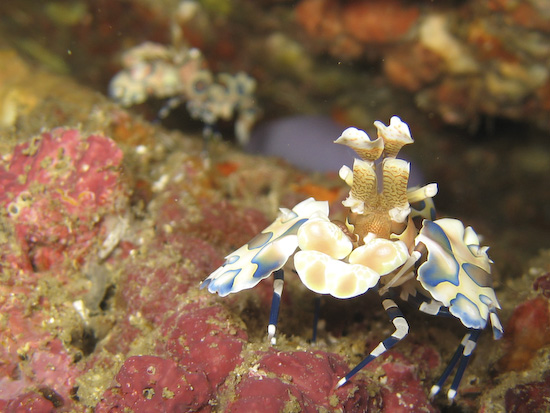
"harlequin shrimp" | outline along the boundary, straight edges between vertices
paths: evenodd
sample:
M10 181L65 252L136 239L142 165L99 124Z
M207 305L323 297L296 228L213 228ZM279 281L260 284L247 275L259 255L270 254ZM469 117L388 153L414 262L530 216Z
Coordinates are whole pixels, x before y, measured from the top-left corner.
M257 117L258 109L255 103L254 93L256 85L255 79L242 72L233 75L226 73L213 74L206 66L206 62L200 50L183 46L175 47L149 42L145 42L125 52L122 58L123 69L112 78L109 87L109 95L125 107L145 102L149 98L169 99L158 115L165 118L172 109L184 103L192 118L201 120L205 126L205 136L212 134L213 128L218 120L230 120L235 116L235 135L240 143L244 145L248 140L251 129Z
M343 299L355 297L375 288L381 298L382 304L396 331L381 342L356 366L338 382L337 387L344 385L363 367L408 335L409 326L393 297L395 293L427 314L457 317L468 330L443 374L431 390L431 398L437 394L456 366L457 370L447 395L452 402L481 332L490 320L495 340L501 338L503 330L496 312L500 307L492 286L490 260L475 231L458 220L449 218L435 219L432 197L437 194L437 185L432 183L423 187L407 188L410 164L396 157L402 146L413 143L408 126L394 115L389 126L375 121L378 137L374 141L362 130L348 127L334 143L350 146L360 157L354 160L353 169L343 165L339 175L351 189L343 205L350 210L344 223L329 220L328 203L309 198L289 210L283 208L275 221L248 243L226 257L226 262L201 283L201 287L223 296L253 287L274 273L274 291L267 336L271 344L276 344L276 327L284 278L283 267L293 254L294 268L304 285L313 292Z

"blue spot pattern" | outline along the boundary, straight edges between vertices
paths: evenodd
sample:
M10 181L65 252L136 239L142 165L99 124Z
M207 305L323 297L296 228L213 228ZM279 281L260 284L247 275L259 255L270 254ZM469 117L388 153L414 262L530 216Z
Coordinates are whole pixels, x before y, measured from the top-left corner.
M240 256L236 254L229 256L223 265L224 266L232 264L236 262L240 259Z
M477 305L463 294L458 293L454 299L450 303L449 311L463 322L463 324L469 326L470 328L481 329L485 328L487 321L482 316Z
M449 282L456 286L459 286L459 273L460 267L452 252L450 242L444 231L436 224L430 221L424 221L424 226L421 231L429 240L429 245L427 245L430 251L426 262L419 267L418 274L418 279L427 286L434 287L443 282ZM437 250L437 255L433 252Z
M224 296L230 293L233 287L234 280L241 271L241 269L237 269L235 270L228 270L219 277L211 280L207 279L202 283L201 288L207 285L210 292L218 292L220 296ZM207 281L211 281L208 284L204 285Z
M208 291L223 296L254 287L263 279L269 277L274 271L283 267L296 250L298 246L297 233L299 228L313 216L320 216L328 219L329 210L327 201L317 201L313 198L309 198L297 204L291 211L283 207L276 220L250 241L226 257L225 263L209 275L200 287L203 288L208 287Z
M448 254L452 254L452 250L451 243L449 239L443 229L433 221L424 221L424 224L421 233L423 233L429 238L438 244L445 249Z
M271 248L273 242L266 244L251 260L251 263L256 264L257 268L253 275L253 278L258 278L262 279L270 275L274 271L282 267L287 261L281 263L277 256L271 252ZM309 219L301 219L295 223L286 231L281 235L272 241L276 241L289 235L296 235L298 230L302 224L306 222Z
M478 286L483 287L492 287L492 281L491 276L488 272L476 265L469 263L463 263L462 267L464 271Z

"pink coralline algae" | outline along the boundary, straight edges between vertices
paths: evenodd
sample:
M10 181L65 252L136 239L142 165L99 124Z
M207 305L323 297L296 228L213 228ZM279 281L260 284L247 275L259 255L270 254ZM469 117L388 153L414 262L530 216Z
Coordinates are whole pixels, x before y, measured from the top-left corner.
M31 316L27 315L27 310L22 302L21 295L28 296L32 295L32 289L27 287L19 287L13 288L2 286L0 292L0 311L3 316L2 333L2 345L0 349L0 412L3 403L10 406L44 405L44 401L35 400L35 396L25 395L30 390L35 390L39 389L42 396L54 403L56 407L66 404L70 399L72 390L75 384L75 378L82 373L74 361L73 356L66 351L61 341L53 337L40 326L45 321L42 314L36 312ZM13 407L14 411L20 411Z
M182 307L164 322L161 331L162 336L166 338L166 344L159 344L161 352L165 353L185 367L198 371L204 371L210 384L215 388L223 383L231 371L242 362L241 352L248 337L245 331L232 321L230 315L222 306L213 303L209 306L204 306L205 303L196 302Z
M260 377L256 378L246 378L239 386L237 390L240 397L225 410L229 412L257 411L272 412L277 412L284 411L285 407L291 400L295 400L298 407L304 412L308 411L304 405L304 397L297 391L295 387L285 383L275 378Z
M320 351L302 351L280 352L270 349L249 371L235 387L235 399L223 408L229 412L252 411L277 412L285 410L307 412L330 411L351 411L356 412L375 411L391 413L416 411L435 412L435 408L430 404L420 380L418 367L398 352L392 352L382 360L374 363L365 370L372 372L371 379L355 378L352 386L335 389L336 382L350 369L340 356ZM426 348L423 354L429 359L433 359L434 351ZM431 367L437 367L430 362Z
M19 245L10 247L12 253L4 251L3 261L12 267L26 270L43 271L59 264L69 250L72 259L78 261L89 249L94 238L100 230L99 220L103 214L115 212L120 195L124 193L124 187L120 179L120 166L122 159L122 152L113 141L106 137L98 135L82 136L78 130L68 130L59 128L43 134L26 143L17 146L13 153L0 159L0 206L6 209Z
M15 413L37 412L44 413L55 412L55 404L46 399L38 392L27 392L10 401L0 400L0 411Z
M545 297L550 299L550 273L547 273L537 278L533 284L533 289L536 291L540 290Z
M124 412L130 410L136 412L174 412L209 411L208 402L211 396L211 387L204 373L191 371L179 365L174 361L154 356L135 356L127 359L118 373L116 377L117 386L113 387L106 392L103 399L97 406L95 410L96 413L114 412Z
M58 128L35 137L28 142L16 146L12 153L3 156L0 160L0 206L6 212L1 216L4 233L8 235L0 247L0 258L3 269L0 290L1 337L0 356L0 411L31 411L76 410L74 393L77 386L76 379L84 372L82 364L77 362L82 356L82 349L69 343L73 333L83 328L77 324L75 330L60 331L70 324L71 307L62 302L65 292L54 289L67 284L67 292L76 287L68 283L72 272L91 256L96 258L98 249L105 236L103 227L104 217L119 213L126 201L126 186L121 179L122 152L111 139L100 135L82 136L78 130Z
M229 412L252 411L276 412L290 409L290 411L315 412L325 409L329 411L346 406L346 411L361 411L378 406L379 400L375 397L369 397L366 387L366 383L362 380L358 381L358 386L351 389L340 389L333 391L339 376L344 375L348 367L338 356L319 351L307 352L278 352L271 348L266 354L241 382L237 385L236 394L237 398L225 410Z
M153 323L160 323L165 317L168 311L172 310L178 306L184 294L191 288L198 284L204 272L198 271L202 265L209 265L205 261L217 262L218 256L211 246L203 240L180 233L157 239L151 246L151 252L141 260L136 259L129 263L126 268L127 277L122 281L121 296L127 304L127 308L130 313L139 311L142 317ZM167 252L178 259L166 259ZM193 263L186 262L178 257L184 257ZM142 294L147 290L149 294Z
M243 360L241 353L248 336L239 325L231 321L230 315L223 307L212 302L200 299L190 304L182 305L167 317L159 328L160 335L164 338L157 341L156 356L135 356L127 359L118 373L114 384L106 391L97 407L96 412L136 411L159 412L210 411L209 401L215 398L217 389Z
M533 299L525 301L516 307L507 324L505 331L505 346L507 350L506 354L502 357L499 363L501 368L506 371L516 370L523 370L529 367L531 361L540 349L550 344L550 307L547 299L540 296Z
M430 403L422 386L418 377L417 367L405 358L394 352L392 361L385 360L381 363L381 367L385 374L384 385L381 390L383 404L383 408L381 411L389 413L404 413L412 411L436 412L436 410ZM427 348L422 357L429 359L437 358L434 353Z
M506 391L505 396L505 401L506 411L510 413L524 413L550 411L550 375L546 375L545 380L519 385Z
M268 225L265 216L255 209L247 208L240 210L230 203L225 201L211 203L200 201L195 205L183 205L177 201L180 197L177 190L172 191L168 188L163 195L164 199L156 218L159 226L169 225L175 232L179 231L183 232L188 236L202 238L212 245L218 247L226 253L228 249L234 248L246 242L256 235L261 229ZM208 183L192 181L188 185L208 185ZM209 273L215 267L211 261L208 271ZM201 221L194 218L197 214L201 216ZM193 253L193 260L198 257ZM223 255L221 250L218 255Z

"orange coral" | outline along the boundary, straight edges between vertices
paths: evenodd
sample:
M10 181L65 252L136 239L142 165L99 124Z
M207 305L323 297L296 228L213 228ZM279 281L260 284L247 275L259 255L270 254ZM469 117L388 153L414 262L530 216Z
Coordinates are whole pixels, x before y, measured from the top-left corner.
M515 309L505 329L505 336L507 340L509 349L499 363L502 369L506 371L521 370L528 368L531 360L539 349L550 344L550 312L548 300L542 297L538 297L521 304Z
M329 38L337 36L342 33L344 29L342 24L340 7L337 2L329 0L305 0L300 2L296 9L296 16L298 21L311 36L315 37L319 36L323 38Z
M511 20L514 23L527 28L539 30L546 32L550 31L548 24L548 13L545 7L546 6L545 2L522 2L507 0L491 0L487 3L487 7L492 11L505 13L507 18Z
M358 2L353 2L345 6L343 13L343 18L346 30L351 35L362 42L369 43L383 43L394 42L403 36L417 20L419 16L419 12L418 8L411 6L407 7L399 1L395 0L376 0L378 1Z
M239 169L240 165L239 163L231 161L225 161L227 162L222 162L217 164L216 167L219 172L224 176L228 176Z
M297 192L316 198L318 200L325 200L330 202L328 203L333 203L341 197L341 188L339 187L328 188L311 183L307 183L302 185L292 185L292 189Z
M387 53L383 63L383 68L386 75L393 84L404 88L410 91L418 91L424 86L436 80L443 72L443 60L436 54L419 43L414 44L405 44L392 50Z
M501 39L489 32L483 21L476 21L469 27L468 38L468 43L476 47L477 55L480 59L490 60L491 59L499 59L510 62L517 62L518 58L506 49Z
M342 4L333 0L302 0L296 8L296 17L299 24L303 26L307 33L312 37L329 43L328 47L333 55L341 57L356 57L362 53L365 44L384 44L397 41L405 35L418 19L419 11L417 7L403 5L399 0L391 0L359 1Z

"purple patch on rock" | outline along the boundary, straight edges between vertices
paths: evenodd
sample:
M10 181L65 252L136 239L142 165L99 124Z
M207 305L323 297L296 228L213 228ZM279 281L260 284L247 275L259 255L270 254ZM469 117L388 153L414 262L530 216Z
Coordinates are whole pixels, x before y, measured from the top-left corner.
M334 144L334 142L346 128L326 116L301 115L273 120L259 125L253 132L250 140L245 149L248 153L279 157L298 168L306 171L329 172L337 172L344 165L352 168L354 158L359 157L352 149L344 145ZM420 171L411 164L411 172L409 180L409 187L424 184L424 179Z
M348 147L333 143L341 134L345 128L325 116L294 116L271 121L262 124L253 131L250 141L245 148L247 152L279 157L284 159L291 164L303 170L324 172L337 171L345 164L351 167L356 153Z

